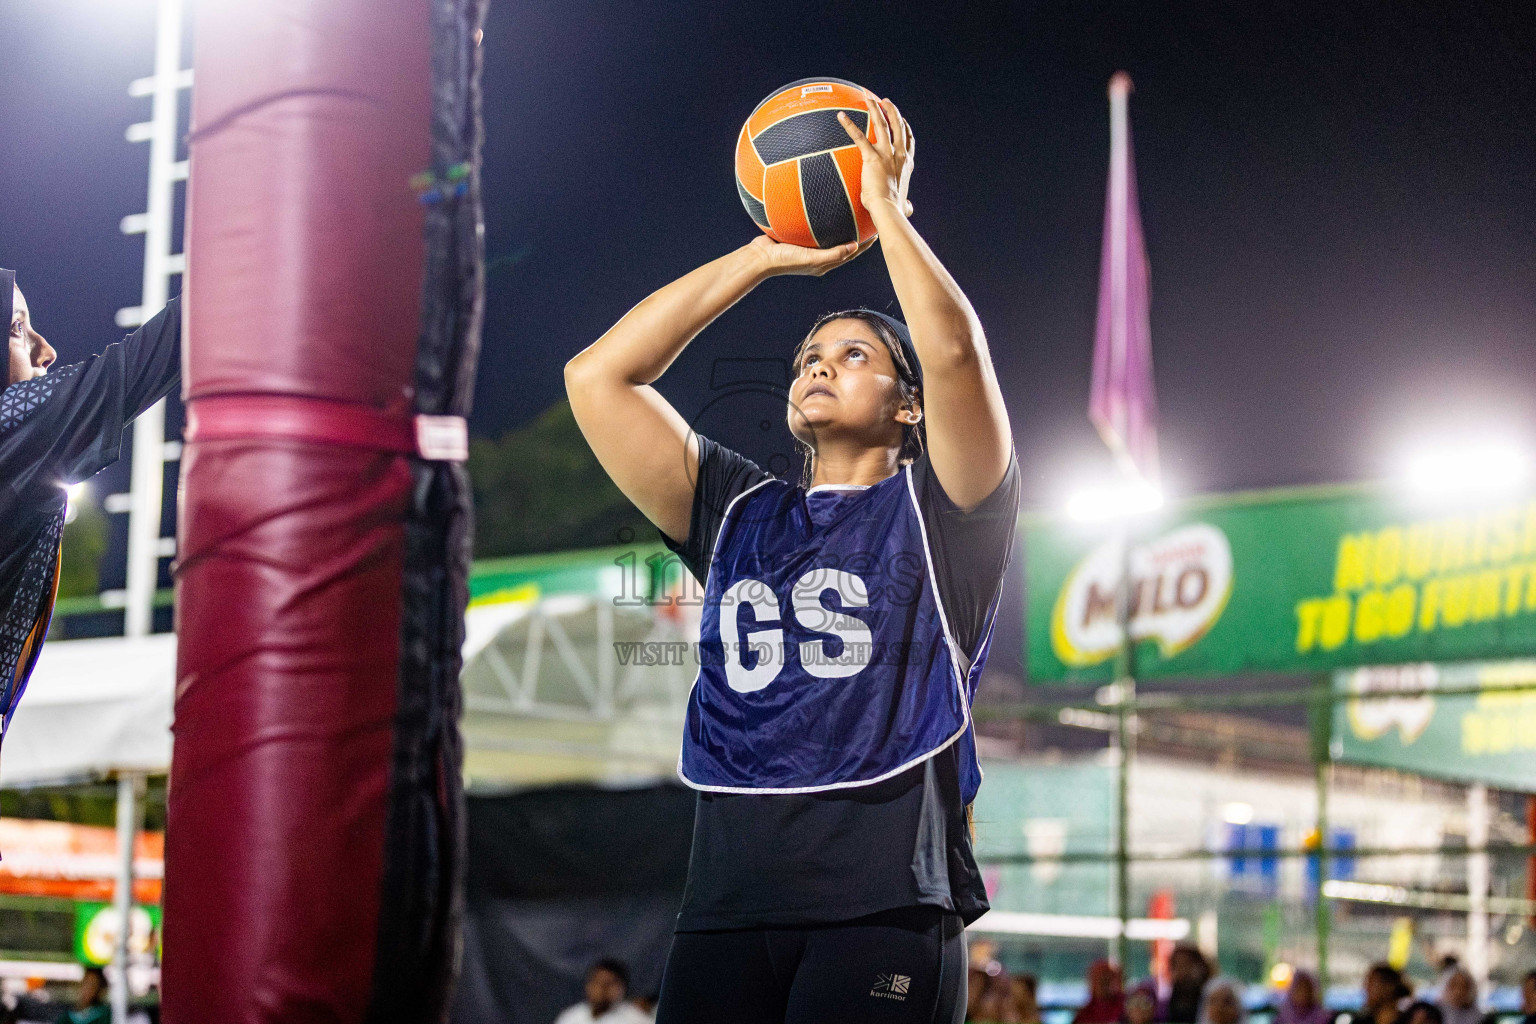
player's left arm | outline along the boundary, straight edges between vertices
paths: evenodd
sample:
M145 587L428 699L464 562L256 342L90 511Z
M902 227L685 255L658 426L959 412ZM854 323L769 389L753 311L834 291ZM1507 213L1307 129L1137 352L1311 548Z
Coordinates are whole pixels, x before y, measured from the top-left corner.
M923 369L922 399L931 465L948 497L961 509L973 509L996 489L1007 471L1012 445L1011 429L981 324L966 296L909 221L910 205L906 199L915 148L913 133L892 102L870 100L868 105L871 136L867 138L845 115L838 115L863 155L862 202L874 221L888 271Z

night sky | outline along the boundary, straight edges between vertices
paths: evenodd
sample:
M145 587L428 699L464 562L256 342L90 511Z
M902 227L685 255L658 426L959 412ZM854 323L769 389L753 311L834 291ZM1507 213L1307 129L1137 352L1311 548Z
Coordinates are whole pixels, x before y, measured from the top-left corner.
M1389 473L1407 446L1450 429L1489 430L1536 446L1536 22L1518 3L1044 4L740 3L494 0L486 34L488 318L473 428L489 436L520 425L563 396L561 365L649 291L754 236L731 182L731 148L742 119L775 86L812 74L850 78L896 100L918 137L913 220L968 293L983 320L1014 423L1029 503L1055 505L1073 483L1109 464L1085 417L1108 146L1106 80L1119 67L1136 81L1130 110L1154 288L1152 323L1165 470L1173 491L1215 490L1350 479ZM147 147L123 142L123 127L148 116L148 101L128 98L126 82L151 71L151 0L5 0L0 5L0 264L17 268L40 327L69 362L117 338L113 310L137 302L141 239L118 235L117 220L142 209ZM781 411L766 431L751 412L712 405L722 358L783 357L816 314L851 304L885 308L893 299L878 250L824 279L774 279L705 332L660 384L684 415L761 460L789 446Z

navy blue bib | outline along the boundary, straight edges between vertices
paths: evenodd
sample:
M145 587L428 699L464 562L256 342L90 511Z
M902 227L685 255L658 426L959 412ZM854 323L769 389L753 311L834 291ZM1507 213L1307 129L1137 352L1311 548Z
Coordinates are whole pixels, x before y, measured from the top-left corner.
M832 498L775 479L766 480L736 497L725 512L708 570L700 638L700 671L690 696L678 775L694 789L746 793L808 793L877 783L927 759L953 742L961 743L962 797L969 804L980 782L969 709L984 662L996 609L994 600L974 663L955 644L936 590L934 567L909 467L876 485Z

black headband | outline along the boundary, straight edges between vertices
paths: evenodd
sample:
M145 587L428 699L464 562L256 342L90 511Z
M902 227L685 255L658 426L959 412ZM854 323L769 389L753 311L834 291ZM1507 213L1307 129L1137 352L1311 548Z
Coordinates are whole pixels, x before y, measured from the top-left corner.
M855 312L877 318L889 328L898 341L920 385L923 378L922 367L911 339L910 332L906 324L884 313L868 309L860 309Z

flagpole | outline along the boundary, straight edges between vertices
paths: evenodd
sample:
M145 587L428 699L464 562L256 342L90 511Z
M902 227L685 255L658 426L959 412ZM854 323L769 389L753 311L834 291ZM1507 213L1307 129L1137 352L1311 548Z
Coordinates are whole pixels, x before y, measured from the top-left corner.
M1133 87L1129 76L1120 70L1108 82L1111 145L1089 417L1109 447L1127 483L1122 505L1116 512L1120 563L1116 591L1119 632L1112 683L1103 692L1102 701L1116 709L1112 745L1115 776L1114 903L1118 926L1109 952L1124 970L1128 967L1132 894L1131 873L1131 775L1135 759L1137 736L1134 621L1137 591L1132 562L1136 531L1131 517L1161 505L1156 437L1156 408L1152 370L1149 315L1150 293L1149 271L1136 195L1127 102Z
M1131 633L1132 602L1131 585L1131 529L1128 519L1120 520L1121 552L1117 610L1120 623L1120 642L1115 661L1114 695L1116 707L1116 904L1119 921L1114 956L1123 973L1128 972L1130 904L1130 772L1135 753L1135 732L1131 711L1135 701L1134 642ZM1115 73L1109 83L1111 142L1109 216L1111 378L1125 380L1129 340L1127 335L1129 164L1128 97L1133 84L1124 71Z
M1116 817L1116 902L1119 921L1115 947L1115 958L1123 973L1128 971L1129 938L1128 927L1132 915L1130 901L1130 771L1136 748L1136 724L1133 714L1135 695L1134 664L1134 643L1131 633L1132 595L1131 552L1132 536L1129 522L1123 519L1120 526L1121 566L1117 605L1120 628L1120 642L1115 661L1115 679L1112 685L1116 711L1115 747L1117 812Z

